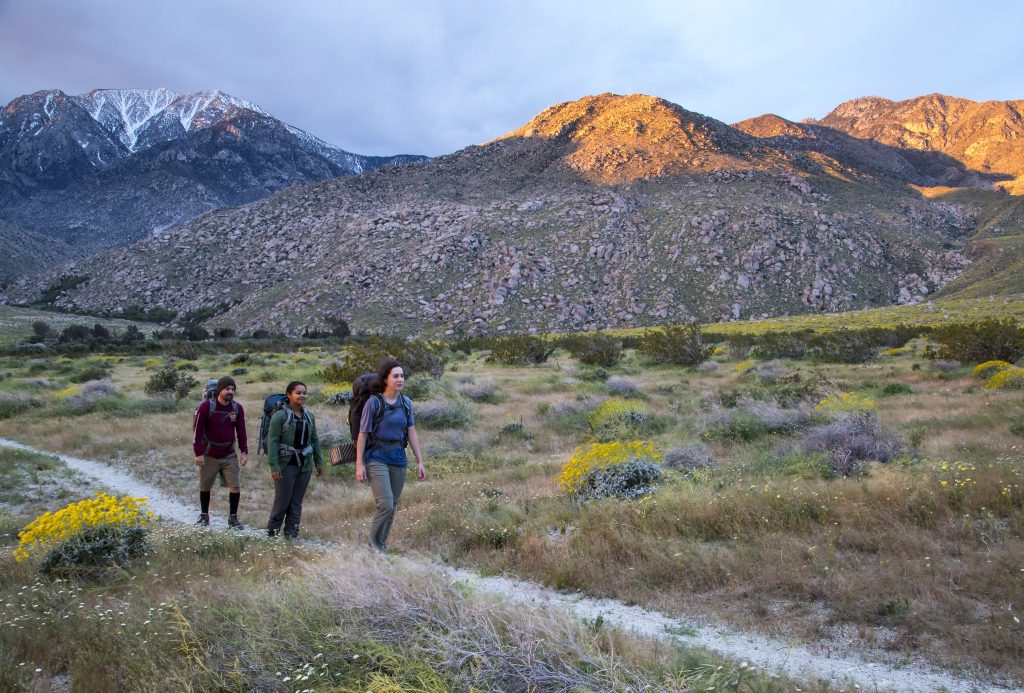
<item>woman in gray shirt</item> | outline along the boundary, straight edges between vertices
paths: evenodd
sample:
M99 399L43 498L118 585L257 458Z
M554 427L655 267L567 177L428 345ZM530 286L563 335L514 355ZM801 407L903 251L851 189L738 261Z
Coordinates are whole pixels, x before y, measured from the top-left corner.
M403 489L408 462L405 451L406 443L411 447L417 462L417 479L424 480L426 475L414 420L411 401L401 393L405 378L403 366L395 360L390 358L382 361L371 389L374 394L365 404L362 414L356 448L356 478L360 481L369 480L376 505L371 527L369 544L372 549L384 553L397 505Z

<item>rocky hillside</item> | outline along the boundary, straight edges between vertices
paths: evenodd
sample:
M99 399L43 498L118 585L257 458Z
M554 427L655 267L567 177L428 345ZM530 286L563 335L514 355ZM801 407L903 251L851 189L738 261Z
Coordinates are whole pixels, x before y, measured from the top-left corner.
M426 157L369 157L342 151L276 119L255 105L216 91L181 95L162 90L97 90L75 97L56 90L42 91L15 99L0 112L0 220L69 244L78 256L126 245L154 231L167 228L215 208L251 202L289 185L348 175Z
M855 99L842 104L821 120L814 122L859 138L871 140L913 152L940 153L971 170L1001 181L1000 186L1015 194L1024 194L1024 101L998 101L978 102L937 94L933 94L904 101L896 101L875 97Z
M50 238L29 230L16 228L0 220L0 244L5 250L0 259L0 282L5 282L15 277L42 271L60 264L74 257L73 249L58 239Z
M215 307L210 324L295 333L322 326L328 316L344 317L354 328L414 333L454 333L588 329L837 310L922 300L957 276L967 261L958 249L976 222L969 207L922 197L906 183L926 175L884 147L871 148L837 132L834 143L821 131L814 137L760 138L653 97L601 95L554 107L505 137L421 164L377 170L361 176L290 188L240 208L216 211L125 248L79 262L62 272L9 286L7 299L26 303L69 276L74 288L55 299L62 308L91 311L165 307L183 313Z

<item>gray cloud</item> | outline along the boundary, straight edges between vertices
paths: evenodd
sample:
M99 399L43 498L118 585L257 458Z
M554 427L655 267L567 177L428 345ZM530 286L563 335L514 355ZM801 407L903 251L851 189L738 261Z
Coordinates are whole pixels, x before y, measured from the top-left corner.
M166 87L179 92L216 88L256 102L282 119L349 150L365 154L414 153L440 154L493 138L515 128L549 105L599 92L650 93L729 123L770 111L789 118L820 117L844 100L870 94L902 99L935 91L977 99L1022 98L1020 79L1005 63L1018 49L1017 28L1024 23L1024 4L946 0L893 3L873 0L843 5L798 0L782 3L724 0L715 3L636 0L632 2L407 0L373 3L313 1L221 0L214 2L139 3L120 0L0 0L0 102L46 87L78 94L96 87Z

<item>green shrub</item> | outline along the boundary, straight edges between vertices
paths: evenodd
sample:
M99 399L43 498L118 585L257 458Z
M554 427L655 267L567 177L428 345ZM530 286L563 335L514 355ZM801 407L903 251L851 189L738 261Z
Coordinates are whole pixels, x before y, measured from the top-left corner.
M145 394L154 395L172 395L179 399L185 398L199 383L195 378L172 367L165 367L149 378L144 387Z
M633 499L652 494L663 477L663 473L659 465L651 461L634 459L625 462L591 470L584 476L579 487L578 496L582 499L592 499L613 497L624 499Z
M903 383L888 383L882 390L880 395L884 397L913 394L913 390L907 385Z
M546 362L555 350L556 345L540 337L529 335L510 335L510 336L494 339L491 343L491 352L487 358L488 362L506 365L538 365Z
M78 576L95 577L109 572L112 567L123 569L129 567L133 559L144 554L148 546L146 528L137 526L121 527L109 525L96 525L85 529L52 549L42 560L38 569L45 575L56 577Z
M108 365L91 363L85 365L79 370L73 373L69 378L70 382L81 383L93 380L99 380L109 377L113 369Z
M243 376L248 374L248 368L243 367L239 367L231 370L230 374L233 376Z
M346 345L342 353L342 361L332 363L317 372L317 376L326 382L334 384L350 383L361 375L375 371L378 363L384 358L389 357L396 359L402 366L407 378L414 375L423 374L438 378L443 374L448 360L442 345L422 340L406 340L401 338L373 335L360 342L352 342Z
M1024 356L1024 332L1016 320L1008 318L999 320L990 318L985 320L968 323L954 323L936 328L932 337L941 345L936 356L941 359L955 360L965 363L979 363L990 360L998 360L1013 362Z
M666 364L686 366L696 366L710 357L714 347L703 343L701 334L696 324L691 323L684 326L671 326L656 330L646 330L638 340L636 349L655 364Z
M593 333L585 335L576 335L560 339L560 345L568 350L581 364L609 368L618 364L622 355L622 340L602 333Z
M0 393L0 420L5 419L12 418L31 409L42 407L42 403L25 395L5 393Z

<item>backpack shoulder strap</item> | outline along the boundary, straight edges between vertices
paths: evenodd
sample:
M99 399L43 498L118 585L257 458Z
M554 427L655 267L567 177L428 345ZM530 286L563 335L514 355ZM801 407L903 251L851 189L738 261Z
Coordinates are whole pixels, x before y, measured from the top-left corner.
M375 394L371 397L376 401L376 409L373 421L373 431L376 431L386 412L386 403L382 394Z

